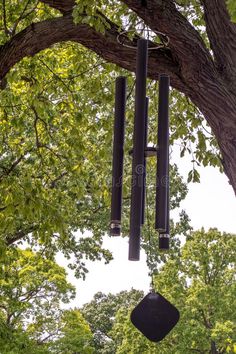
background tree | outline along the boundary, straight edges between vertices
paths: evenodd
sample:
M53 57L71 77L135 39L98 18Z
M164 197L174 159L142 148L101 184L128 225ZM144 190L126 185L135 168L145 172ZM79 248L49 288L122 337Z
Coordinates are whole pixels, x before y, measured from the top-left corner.
M0 274L0 345L2 354L16 354L20 353L29 354L33 352L38 354L57 353L63 353L74 354L75 352L84 353L92 353L93 349L91 345L92 334L88 325L78 310L63 310L61 304L68 304L70 300L74 298L75 292L74 288L66 279L66 271L52 260L47 259L39 253L34 253L28 249L23 250L12 248L7 251L4 261L1 263Z
M63 354L87 354L96 353L95 349L93 346L93 336L89 326L81 314L80 311L75 309L76 310L72 310L64 311L59 324L59 332L57 335L59 338L53 342L49 343L49 347L52 353Z
M129 308L139 302L143 296L143 292L133 289L130 291L122 291L118 294L114 295L110 293L106 295L100 292L96 293L92 301L86 304L81 308L81 312L89 324L93 333L96 352L109 354L116 353L116 347L114 344L113 340L110 336L110 332L114 324L116 314L121 307Z
M180 321L167 337L158 344L148 341L130 322L130 313L136 302L130 305L119 303L120 293L114 302L118 304L115 320L112 312L112 328L108 335L112 340L113 352L118 354L131 353L135 354L144 353L158 353L189 354L194 352L205 354L210 353L214 354L235 353L236 349L235 324L235 314L232 310L235 306L235 246L236 240L235 235L222 233L215 229L210 229L207 233L203 229L192 233L188 240L181 250L181 257L171 258L159 269L159 273L155 277L155 288L180 310ZM92 306L94 300L82 310L85 315L84 309L90 308L90 319L93 313L96 319L96 306ZM99 300L95 302L99 309ZM136 298L137 304L140 299Z

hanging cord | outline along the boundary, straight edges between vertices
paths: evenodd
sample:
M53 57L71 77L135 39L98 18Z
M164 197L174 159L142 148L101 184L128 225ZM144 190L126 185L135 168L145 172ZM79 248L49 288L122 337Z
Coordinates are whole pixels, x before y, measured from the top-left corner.
M130 91L127 95L126 100L128 101L132 94L134 90L136 83L136 78L135 78L130 90Z
M145 38L147 40L152 44L148 49L149 51L158 49L163 48L167 48L169 44L170 40L168 36L164 33L159 31L152 31L144 24L142 20L136 24L136 28L134 29L122 30L117 36L117 42L125 47L136 50L137 48L137 42L132 41L134 40L129 40L129 33L131 34L133 33L136 40L141 38ZM159 43L150 41L151 39L150 34L151 32L156 35L159 39L160 41ZM141 23L142 27L140 28L139 26ZM140 33L137 32L138 29Z
M151 262L151 230L150 226L149 209L149 204L147 188L145 188L146 202L147 218L147 222L148 240L148 244L149 248L147 254L147 261L149 265ZM151 288L151 292L154 292L154 275L152 269L151 271L151 285L150 283ZM146 182L145 180L145 184L146 186Z

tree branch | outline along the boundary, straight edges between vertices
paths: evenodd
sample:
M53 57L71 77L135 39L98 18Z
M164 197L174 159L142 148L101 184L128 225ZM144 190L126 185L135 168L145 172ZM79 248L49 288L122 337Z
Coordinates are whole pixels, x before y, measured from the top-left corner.
M27 12L26 11L29 4L31 0L28 0L23 9L20 15L14 24L14 25L11 31L11 36L14 36L16 32L17 27L21 20L22 20L28 16L33 12L35 11L38 5L39 1L37 1L36 5L30 10Z
M39 60L42 64L43 65L54 75L57 79L58 80L64 85L69 92L73 95L73 91L72 91L67 83L58 75L42 60L40 58Z
M44 3L55 9L59 10L60 12L64 14L68 12L71 12L75 4L75 0L40 0L40 2Z
M4 170L4 171L0 176L0 183L1 181L4 177L5 177L10 175L20 163L23 159L24 161L25 156L31 152L33 150L31 149L30 149L26 151L15 160L9 168L6 168L2 166L0 166L0 168Z
M203 309L199 309L200 314L204 322L204 324L207 329L211 329L212 327L211 323L210 323L206 317L204 312Z
M110 29L104 34L96 32L93 28L86 24L75 25L73 21L72 15L68 14L61 17L44 21L38 23L32 24L21 32L16 35L0 49L0 80L4 78L8 71L18 62L23 58L27 56L33 56L42 50L51 46L56 43L70 40L81 44L92 50L107 61L111 62L131 71L135 71L136 61L133 49L126 48L117 42L118 31L117 26L109 21ZM158 79L159 72L164 72L170 76L173 86L183 92L187 93L187 86L181 81L178 64L173 58L169 49L164 48L157 51L151 51L149 61L149 70L148 74L151 79ZM131 45L135 43L130 41Z
M68 171L65 171L63 172L51 182L49 188L53 189L54 188L56 187L58 180L59 182L62 178L63 180L63 177L68 175Z
M20 157L16 159L10 167L11 168L5 169L4 168L4 172L1 176L0 174L0 181L1 181L3 177L10 175L10 174L15 168L23 159L25 157L25 153L24 155L20 155ZM0 167L2 168L1 165Z
M51 339L57 335L59 331L57 328L56 331L53 333L48 334L46 337L42 339L38 339L37 342L38 345L42 345L50 339Z
M37 225L33 225L35 226L30 226L29 228L24 230L20 230L13 235L7 235L5 239L6 245L9 246L18 241L26 236L30 233L34 231L38 228Z
M170 39L169 47L171 50L173 57L177 58L181 71L181 76L184 81L188 82L190 74L196 76L203 69L204 65L213 69L214 65L209 52L205 45L203 40L198 32L182 14L177 9L173 1L171 0L165 0L147 1L147 7L142 6L141 1L133 0L120 0L125 4L141 18L144 20L145 24L149 26L149 28L155 32L164 32Z
M157 79L160 72L164 72L170 75L172 86L186 94L201 111L205 116L215 135L220 146L223 158L223 165L236 194L236 173L235 175L236 164L232 158L236 153L235 137L236 135L236 128L233 120L228 119L235 111L235 103L234 93L228 86L228 82L223 82L222 78L213 60L200 35L188 21L177 9L172 0L163 0L147 1L147 6L143 7L141 1L133 0L120 0L124 3L140 17L154 32L159 31L165 33L170 39L169 49L160 50L151 52L149 58L148 74L150 78ZM135 64L135 57L132 51L117 45L114 35L118 31L112 26L110 32L108 30L105 37L96 38L97 34L93 37L99 43L102 39L104 45L94 48L89 39L87 44L82 40L77 40L82 44L93 50L105 59L134 72ZM67 1L63 0L59 3L63 4ZM119 57L118 59L116 53L119 52ZM113 34L113 42L110 40ZM114 48L115 52L111 53Z
M206 28L212 51L213 51L215 59L220 71L223 71L226 75L228 79L235 81L236 71L236 25L231 22L230 19L229 13L228 13L225 0L201 0L204 9L204 13Z
M6 11L6 7L5 0L2 0L3 14L2 12L3 25L4 31L7 37L10 33L7 26Z

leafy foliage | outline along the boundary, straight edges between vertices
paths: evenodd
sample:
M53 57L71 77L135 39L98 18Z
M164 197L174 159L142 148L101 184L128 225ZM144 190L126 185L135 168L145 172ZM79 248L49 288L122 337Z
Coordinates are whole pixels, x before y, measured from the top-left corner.
M8 76L8 86L0 93L1 99L0 116L1 132L0 189L1 193L0 222L0 236L8 245L24 238L33 246L38 244L50 256L61 250L67 258L71 258L70 267L75 270L77 277L86 274L85 257L92 260L104 258L108 262L111 258L110 253L102 248L102 237L108 228L110 212L111 160L114 95L114 79L119 74L114 65L105 63L83 48L71 43L57 45L39 54L33 58L26 58L16 65ZM124 204L124 235L128 232L128 215L130 194L131 159L127 158L125 165ZM129 74L128 80L130 97L128 101L127 122L127 137L126 152L132 147L133 99L131 94L134 86L134 76ZM172 204L176 208L187 191L174 165L173 169ZM156 102L153 97L153 104L150 108L150 141L156 141ZM155 179L155 161L150 164L150 196ZM75 236L77 231L91 231L93 237ZM150 82L150 95L153 90L155 82Z
M234 22L236 22L236 6L235 1L231 0L227 0L228 9L230 13L231 17Z
M115 76L122 74L128 75L127 136L126 153L132 146L134 75L106 62L82 46L68 42L55 45L32 57L26 57L17 64L0 83L0 254L3 258L1 270L0 315L1 350L7 354L26 353L73 352L88 353L93 352L90 329L78 310L61 311L60 301L67 302L74 296L73 287L66 282L64 270L54 263L54 255L60 251L70 260L70 266L78 276L86 276L85 259L104 259L107 263L113 256L102 247L102 237L107 231L109 220L111 157ZM184 353L191 349L209 350L209 343L216 343L222 352L233 350L233 336L232 313L228 306L233 302L232 291L231 252L231 236L220 235L217 231L195 233L191 235L187 214L182 211L179 222L172 224L172 250L169 256L158 254L153 225L146 226L142 245L149 254L149 271L157 273L161 263L167 262L156 277L156 283L182 309L183 315L180 325L172 335L172 343L163 342L161 348L162 353L174 353L173 344L177 346L177 353ZM97 311L96 317L91 306L85 306L82 312L91 324L95 339L96 348L107 353L153 352L157 349L146 342L130 325L126 314L131 303L141 295L133 290L130 294L123 293L116 297L98 294L93 303ZM200 178L197 168L199 164L216 166L222 169L221 159L216 141L199 111L182 95L173 90L171 100L171 143L180 145L180 156L189 153L192 157L193 167L188 176L188 181L199 182ZM100 1L76 1L73 14L75 22L92 25L99 33L109 28L110 24L100 12L116 23L117 27L133 31L145 31L145 23L120 2ZM34 23L59 16L59 12L36 0L12 1L7 0L0 3L0 45L2 46L28 26L34 27ZM201 35L208 47L209 45L204 26L202 6L196 0L188 1L178 1L177 7ZM174 164L171 168L171 208L177 207L188 191ZM150 97L150 143L156 146L157 83L149 79L147 92ZM128 233L128 214L130 199L130 189L131 161L125 160L124 215L124 235ZM154 200L155 162L149 162L148 200L148 220L153 220L152 212ZM15 243L22 246L23 239L32 249L21 250L11 246ZM179 234L189 238L181 253ZM233 19L235 19L235 3L229 0L228 5ZM215 274L214 282L206 282L206 273L210 278ZM214 295L215 288L222 296L217 300ZM88 237L83 234L86 229L93 235ZM203 238L207 240L202 247L198 247ZM179 338L182 333L185 340L181 344ZM164 281L168 276L169 282Z
M72 354L76 353L87 354L91 354L95 352L92 343L93 337L89 326L79 311L75 309L76 310L64 311L60 321L59 328L60 328L59 332L58 339L53 342L49 343L50 352L60 354L65 354L63 353Z
M62 310L61 303L68 304L75 295L75 289L66 279L66 274L64 269L38 252L34 253L29 249L22 250L13 248L8 250L5 257L2 261L0 271L0 341L1 353L6 354L16 354L20 353L24 354L37 353L66 353L71 354L78 350L81 353L92 353L93 349L91 345L92 334L88 325L78 310Z
M114 93L114 80L120 74L125 74L128 78L128 89L126 139L126 153L132 146L132 136L134 101L133 96L135 81L134 75L106 62L93 53L79 45L69 42L58 44L39 53L33 57L25 58L15 65L9 73L0 95L0 225L1 251L5 250L4 242L8 245L24 239L33 247L38 246L50 257L61 251L69 260L70 267L75 271L76 276L85 276L86 270L85 259L104 259L107 263L112 257L108 251L102 248L102 236L108 231L111 182L111 163ZM193 169L189 174L189 181L199 182L199 175L197 170L198 164L220 166L218 147L213 136L206 131L202 116L186 98L173 90L171 101L171 144L180 144L180 154L190 153L192 157ZM0 37L2 45L31 23L59 16L59 12L40 2L34 1L11 2L6 1L1 3ZM78 22L91 23L99 32L110 24L104 22L104 17L95 15L95 11L101 11L120 27L141 28L140 19L123 4L106 1L77 1L74 10L74 19ZM149 140L152 145L156 145L157 94L159 85L154 81L148 80L148 93L150 97L149 124ZM178 206L181 199L185 197L187 190L178 173L176 166L172 166L171 204L173 208ZM128 216L130 197L131 159L127 158L125 162L124 191L124 235L128 234ZM149 166L149 194L150 210L152 210L155 166L154 159ZM82 234L86 230L91 232L91 237L79 236L74 233L79 230ZM148 235L145 230L144 248L147 242Z

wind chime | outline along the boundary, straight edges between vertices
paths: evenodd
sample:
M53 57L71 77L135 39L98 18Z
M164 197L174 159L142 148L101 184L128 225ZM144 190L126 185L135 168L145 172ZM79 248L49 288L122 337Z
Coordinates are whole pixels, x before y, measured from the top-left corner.
M144 39L139 39L137 43L136 76L135 103L134 128L133 138L132 161L132 175L130 221L129 248L128 258L132 261L138 261L140 257L140 247L141 229L145 219L146 159L150 156L157 155L156 184L155 228L159 235L159 250L169 250L169 129L169 77L165 74L161 74L159 78L158 128L157 136L158 138L158 145L156 149L147 146L148 136L148 99L146 95L147 68L148 62L148 40ZM121 232L122 196L123 171L124 149L125 125L126 90L126 77L117 77L116 82L115 105L115 115L113 149L112 189L111 212L110 234L114 236L119 236ZM163 339L177 323L179 318L179 313L177 309L159 293L152 290L136 307L132 312L131 317L132 322L149 340L157 342Z
M156 188L156 208L155 227L159 234L159 249L169 249L169 112L169 77L164 74L160 74L159 85L158 138L158 145L157 149L147 146L148 134L148 104L149 100L146 96L147 65L148 57L148 41L144 39L139 39L137 49L136 82L134 127L132 157L132 179L130 221L129 260L139 260L140 256L140 246L141 228L144 223L145 208L146 170L146 158L157 154ZM122 194L123 165L124 155L125 106L126 106L126 77L117 77L116 82L115 114L113 153L112 197L111 206L111 213L110 234L114 236L119 236L121 232Z

